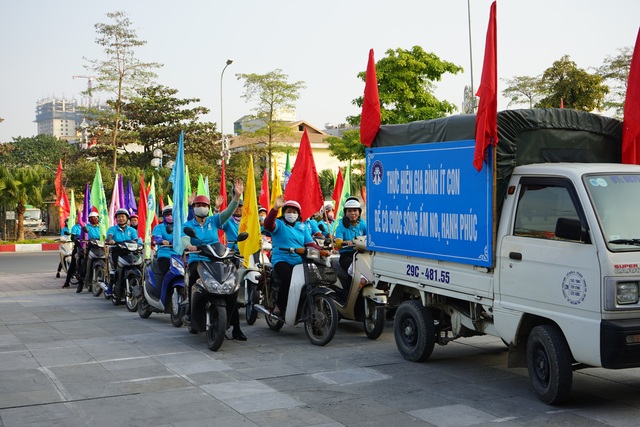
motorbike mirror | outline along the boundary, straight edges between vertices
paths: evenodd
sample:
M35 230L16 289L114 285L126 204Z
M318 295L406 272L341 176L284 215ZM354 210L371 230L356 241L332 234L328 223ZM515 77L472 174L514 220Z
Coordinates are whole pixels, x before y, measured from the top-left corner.
M173 232L173 227L171 225L167 225L166 227L166 231L168 234L172 234Z
M64 231L64 234L66 235L70 235L72 234L68 231Z
M247 232L243 232L238 234L237 242L241 242L245 240L249 237L249 234Z
M319 224L318 227L322 232L325 232L326 230L325 226L323 225L325 224Z
M196 237L195 231L193 228L189 227L185 227L184 229L184 233L188 236L194 238Z

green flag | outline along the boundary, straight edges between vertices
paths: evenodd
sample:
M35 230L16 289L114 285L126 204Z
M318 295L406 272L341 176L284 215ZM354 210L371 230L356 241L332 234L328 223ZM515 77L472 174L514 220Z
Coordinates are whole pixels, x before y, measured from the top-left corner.
M153 218L156 212L155 184L155 176L152 176L149 193L148 191L146 206L147 206L147 217L145 237L144 246L145 255L145 259L151 259L151 223L153 222Z
M350 173L351 161L349 161L344 175L344 181L341 194L340 196L339 203L335 208L340 209L335 212L335 219L332 225L332 234L334 234L337 226L344 216L344 210L343 206L347 199L351 196L350 191Z
M206 188L205 187L205 182L202 174L200 174L199 177L198 182L198 186L197 190L196 195L204 195L208 197L208 192ZM189 195L188 193L187 196Z
M91 187L90 200L91 206L95 207L98 211L99 216L100 236L101 241L105 241L108 227L108 209L100 168L98 163L96 163L96 171L93 183Z
M71 189L71 194L70 211L68 219L67 227L68 227L70 231L75 224L76 224L77 220L77 210L75 200L74 191L75 190Z

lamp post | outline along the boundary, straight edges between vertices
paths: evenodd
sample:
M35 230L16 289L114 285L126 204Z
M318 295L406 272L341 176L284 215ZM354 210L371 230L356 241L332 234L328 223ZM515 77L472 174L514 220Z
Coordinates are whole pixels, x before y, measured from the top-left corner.
M470 85L471 97L471 113L475 113L475 96L473 76L473 63L472 40L471 27L470 4L470 0L467 0L468 12L468 21L469 43L470 65L470 72L471 80L470 78L471 87Z
M155 168L157 172L158 169L162 167L162 162L163 152L160 148L156 148L153 152L153 158L151 161L151 166Z
M222 142L221 153L221 162L223 161L228 164L230 156L228 141L224 134L223 127L223 79L224 73L227 67L233 63L234 60L228 59L221 73L220 82L220 113L221 117L220 124L220 129Z

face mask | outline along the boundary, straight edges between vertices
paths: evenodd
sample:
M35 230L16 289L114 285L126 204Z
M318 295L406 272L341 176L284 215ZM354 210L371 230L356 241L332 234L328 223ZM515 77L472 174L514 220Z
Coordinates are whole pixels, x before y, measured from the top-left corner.
M195 207L194 210L195 215L199 217L204 217L208 216L209 209L206 207Z
M173 222L172 215L166 215L164 218L165 222L169 224L172 224Z
M263 224L266 217L264 216L259 216L259 220L260 224Z
M298 218L298 214L296 213L286 213L284 216L286 221L290 223L291 223L295 222Z
M328 212L327 217L329 221L333 221L334 220L334 216L333 213L329 213Z

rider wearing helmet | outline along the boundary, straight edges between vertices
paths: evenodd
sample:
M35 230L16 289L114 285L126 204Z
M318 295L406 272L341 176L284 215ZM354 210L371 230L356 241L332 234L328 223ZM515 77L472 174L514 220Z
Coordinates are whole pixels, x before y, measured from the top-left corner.
M340 253L340 257L339 264L347 273L353 260L353 255L355 251L353 239L358 236L367 236L367 229L365 221L361 218L362 208L360 203L356 197L349 197L345 202L343 208L344 216L337 226L335 234L336 242L336 247Z
M66 288L70 287L70 281L75 273L76 269L80 269L81 265L78 265L78 261L82 261L76 256L79 252L82 257L82 249L81 244L78 240L80 237L81 232L81 228L79 224L74 224L70 232L69 231L67 226L68 222L68 218L65 222L65 228L69 233L72 237L73 243L73 247L71 255L70 264L67 270L67 274L62 288ZM79 279L79 283L77 289L81 291L83 287L83 283L81 279ZM78 274L79 277L82 274Z
M100 240L101 237L100 232L100 227L99 214L96 208L94 206L88 216L88 222L82 227L82 231L84 231L87 235L87 240ZM88 268L86 255L83 259L83 268L85 273L84 282L91 282L91 272ZM76 292L78 293L82 292L82 287L79 283ZM74 233L75 225L72 229L72 235L76 235L75 231ZM79 236L80 232L78 231L77 235Z
M133 240L142 243L138 237L137 230L128 225L129 213L127 209L119 208L115 213L116 224L107 230L107 243L112 244ZM116 246L110 249L110 259L111 263L110 276L110 283L104 295L111 296L113 286L115 283L115 273L117 266L117 261L121 251Z
M162 222L155 226L152 231L152 239L155 243L157 248L157 264L163 275L166 274L170 267L170 259L173 254L178 254L172 249L173 239L173 215L173 206L167 205L162 210Z
M302 263L302 256L279 249L283 247L295 247L310 246L321 249L313 240L310 230L301 219L301 207L299 203L293 200L285 201L284 197L281 195L276 198L274 206L264 220L264 229L272 234L272 250L271 259L275 276L280 280L276 304L273 308L273 314L280 316L284 313L286 309L292 272L294 266ZM277 213L282 207L282 215L277 219Z
M323 234L326 239L331 234L332 224L334 220L334 211L332 203L326 203L323 207L320 212L322 219L318 222L318 226Z
M189 227L195 231L196 237L191 239L191 243L185 248L190 251L197 251L196 245L211 245L219 242L218 232L237 209L240 198L244 190L244 185L241 179L237 179L234 184L234 196L228 207L222 212L209 216L210 206L209 198L203 195L196 196L193 202L193 208L195 217L183 225L184 228ZM209 258L196 253L188 254L189 280L189 287L188 292L189 300L191 300L191 289L199 277L197 266L199 262L210 262ZM230 323L233 327L232 334L233 338L243 341L247 339L240 329L237 303L231 311ZM189 318L192 314L190 306L185 317L191 321L191 327L197 331L197 325L201 322ZM216 202L216 206L220 206L223 201L222 196L218 195ZM234 294L233 302L237 302L237 294Z
M132 213L130 216L129 221L129 225L133 228L137 230L138 228L138 216L136 213Z

